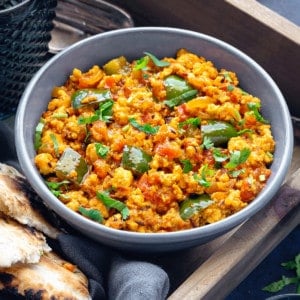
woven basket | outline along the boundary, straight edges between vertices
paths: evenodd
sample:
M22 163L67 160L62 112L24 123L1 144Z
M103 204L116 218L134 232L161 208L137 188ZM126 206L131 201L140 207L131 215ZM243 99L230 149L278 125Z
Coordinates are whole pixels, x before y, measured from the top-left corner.
M13 114L16 110L21 96L28 82L34 74L46 61L49 57L48 49L48 45L51 39L51 31L53 28L53 20L55 16L55 9L57 4L57 0L44 0L6 1L0 0L0 30L0 120Z

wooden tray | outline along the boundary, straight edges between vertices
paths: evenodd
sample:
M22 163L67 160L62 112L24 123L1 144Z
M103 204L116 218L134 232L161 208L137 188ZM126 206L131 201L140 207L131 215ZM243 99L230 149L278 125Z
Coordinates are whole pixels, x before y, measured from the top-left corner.
M279 86L283 93L293 115L300 116L300 104L299 100L300 88L298 83L300 76L300 27L280 15L274 11L254 0L216 0L212 1L200 0L154 0L148 1L132 0L128 1L118 0L109 1L119 5L130 13L136 26L169 26L189 29L208 34L221 39L235 46L257 61L269 73Z

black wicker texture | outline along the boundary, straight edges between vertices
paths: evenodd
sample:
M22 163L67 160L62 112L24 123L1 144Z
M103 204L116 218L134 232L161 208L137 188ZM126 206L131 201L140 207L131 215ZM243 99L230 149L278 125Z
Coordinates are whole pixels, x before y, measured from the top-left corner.
M57 0L41 0L19 1L15 0L5 1L0 1L0 30L0 119L3 119L15 113L20 99L28 83L32 77L46 61L49 57L49 50L48 45L51 39L51 31L53 28L53 20L55 16L55 9L57 5Z

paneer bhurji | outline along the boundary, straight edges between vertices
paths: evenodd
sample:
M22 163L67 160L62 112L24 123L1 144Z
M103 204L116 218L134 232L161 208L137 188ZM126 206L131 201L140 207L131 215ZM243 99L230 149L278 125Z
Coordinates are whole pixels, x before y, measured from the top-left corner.
M216 68L212 62L185 49L179 49L175 56L161 59L147 52L131 62L122 56L113 59L101 66L95 64L88 70L74 69L63 86L54 87L47 108L36 127L35 142L36 152L35 163L49 188L66 206L87 218L116 229L139 232L171 232L198 227L221 220L241 210L251 202L265 186L271 173L270 168L273 158L275 143L269 122L260 114L261 100L240 87L237 75L232 71Z

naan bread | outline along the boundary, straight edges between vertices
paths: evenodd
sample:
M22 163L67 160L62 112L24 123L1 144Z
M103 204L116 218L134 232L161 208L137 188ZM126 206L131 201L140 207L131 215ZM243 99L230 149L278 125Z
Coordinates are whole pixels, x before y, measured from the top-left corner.
M19 262L26 263L35 263L39 261L42 254L51 250L47 243L44 235L34 229L27 226L22 225L8 217L0 215L0 267L9 267L14 264Z
M70 264L52 252L50 252L42 256L39 263L35 264L17 264L8 269L0 268L0 290L13 292L31 299L51 299L86 300L91 299L88 289L88 281L85 275L75 266L75 270L70 270L64 266Z
M88 288L88 280L84 274L77 268L54 253L48 245L46 240L46 236L56 238L59 232L56 228L46 221L39 209L41 209L39 199L28 183L24 176L13 167L0 163L0 293L6 293L14 297L23 295L26 299L87 300L91 299Z
M5 214L16 220L22 224L30 226L35 228L42 232L46 235L52 238L56 237L59 231L49 224L37 209L33 208L30 198L34 198L37 197L36 193L32 190L29 184L23 175L14 168L5 164L1 163L0 164L0 212Z

